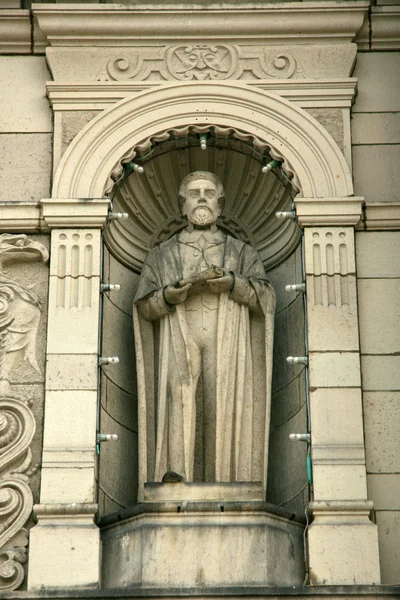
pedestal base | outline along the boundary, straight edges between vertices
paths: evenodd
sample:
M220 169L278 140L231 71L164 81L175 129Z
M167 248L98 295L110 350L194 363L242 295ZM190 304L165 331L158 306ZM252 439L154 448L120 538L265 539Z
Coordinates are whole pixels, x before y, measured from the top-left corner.
M102 574L102 584L103 588L156 587L171 588L257 586L284 586L301 585L304 579L303 524L291 519L288 513L263 502L186 502L145 503L117 515L103 519L102 528L103 557Z

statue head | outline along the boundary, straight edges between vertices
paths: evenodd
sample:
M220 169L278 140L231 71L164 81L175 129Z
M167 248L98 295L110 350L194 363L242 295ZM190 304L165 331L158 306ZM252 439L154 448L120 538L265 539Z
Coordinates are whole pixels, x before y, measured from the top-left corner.
M196 171L186 176L182 182L179 191L179 199L183 216L187 216L188 221L194 225L206 227L216 222L223 209L224 203L224 188L219 178L212 173L204 171Z

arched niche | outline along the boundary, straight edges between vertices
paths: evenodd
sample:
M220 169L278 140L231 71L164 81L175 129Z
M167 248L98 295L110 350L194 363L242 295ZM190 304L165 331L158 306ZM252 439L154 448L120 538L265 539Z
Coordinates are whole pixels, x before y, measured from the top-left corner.
M259 155L242 156L242 163L249 172L239 183L239 187L247 185L247 176L254 170L256 180L262 181L261 164L271 158L281 159L287 185L270 173L265 177L266 203L260 202L260 210L290 209L291 195L296 192L305 197L344 197L352 194L351 177L341 152L327 132L303 110L275 95L232 83L204 82L161 86L121 101L91 121L74 140L63 157L55 176L53 198L96 198L108 193L114 198L116 207L134 214L146 200L154 207L158 190L163 198L163 189L149 183L150 172L158 179L172 181L159 175L169 161L171 169L178 168L179 143L160 154L158 167L156 156L142 161L146 170L145 177L135 174L121 180L124 162L145 157L148 150L158 143L182 139L188 153L187 136L203 130L213 136L217 132L230 131L232 139L237 141L239 154L245 155L243 143L250 145ZM123 224L112 223L107 232L107 241L112 252L105 251L105 279L114 283L122 282L126 293L104 299L104 355L119 353L120 363L111 369L103 371L101 429L118 433L120 442L102 447L99 476L101 513L113 512L135 502L137 457L136 396L131 304L145 250L163 235L163 217L153 222L143 239ZM268 500L301 514L307 501L307 481L305 465L305 445L301 448L289 442L288 433L306 430L306 418L304 366L287 366L286 355L304 355L304 315L301 295L284 295L284 284L301 280L301 254L299 229L292 223L282 223L266 238L271 250L271 239L277 240L276 260L268 265L268 252L263 256L278 294L275 349ZM169 206L165 220L165 236L183 225L172 218L178 214L173 190L167 193ZM238 208L232 214L238 237L254 239L252 227L234 221L243 208L243 194L239 194ZM199 148L194 148L185 171L214 166L198 164L205 159ZM139 206L133 205L131 192L141 187ZM275 205L270 199L276 196L279 200ZM176 132L185 130L186 134L181 137ZM177 181L186 173L177 174ZM230 175L226 170L224 180Z
M264 141L278 155L285 157L284 170L294 175L294 183L304 198L344 197L353 195L351 175L340 149L323 127L303 110L292 103L272 93L231 82L195 82L189 83L166 84L124 99L94 118L75 138L65 153L56 172L52 194L53 198L100 198L110 189L111 174L117 169L122 157L130 152L140 142L162 131L195 124L212 124L227 128L232 127Z

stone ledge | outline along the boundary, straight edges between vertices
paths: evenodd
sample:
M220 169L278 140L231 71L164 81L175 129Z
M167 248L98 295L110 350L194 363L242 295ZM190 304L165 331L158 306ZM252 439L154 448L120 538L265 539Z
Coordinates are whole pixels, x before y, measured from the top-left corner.
M331 42L345 44L351 43L362 23L370 2L363 1L321 2L283 2L269 5L264 2L235 2L234 6L230 3L210 3L205 10L204 3L191 2L189 11L186 2L161 2L152 4L135 2L132 6L77 4L69 6L64 4L33 4L33 13L49 44L53 46L131 46L139 40L143 43L150 41L162 44L169 41L198 39L198 31L202 31L202 39L214 40L251 41L269 38L271 44L277 41L281 44L311 44Z
M340 78L338 79L321 79L317 80L305 79L297 79L293 80L285 79L262 80L256 81L247 80L239 82L246 86L272 92L295 103L302 108L351 108L357 85L357 78ZM54 111L89 110L102 110L130 95L154 88L166 82L115 81L109 82L70 83L49 81L46 85L48 97Z
M394 202L392 203L366 203L365 208L365 218L364 229L369 230L396 230L400 229L400 202Z
M30 11L17 9L2 9L0 12L0 54L31 54L31 34Z
M226 501L218 503L214 501L200 502L190 501L185 503L184 513L209 513L222 512L221 506L224 513L240 513L244 511L253 511L266 512L294 521L301 524L305 524L305 518L297 516L293 513L283 508L267 502L253 501ZM99 527L105 527L112 525L121 521L141 514L162 513L176 513L180 514L183 502L147 502L138 504L118 512L107 515L101 518L99 522Z
M109 198L100 198L60 199L44 199L39 202L13 201L0 201L0 232L13 232L26 233L45 232L53 228L102 228L106 223L110 202Z
M332 598L347 600L350 596L362 600L380 600L382 596L398 598L400 594L400 585L351 585L341 586L301 586L281 587L275 586L261 587L250 586L231 588L210 588L194 587L189 589L181 588L149 588L131 589L117 588L105 590L60 589L22 592L7 592L2 594L3 600L90 600L105 600L114 599L135 600L139 598L177 598L205 597L217 600L221 598L263 598L284 600L288 599L309 597L326 600Z
M400 47L400 6L373 6L369 15L365 20L363 26L357 36L356 40L359 50L398 50Z

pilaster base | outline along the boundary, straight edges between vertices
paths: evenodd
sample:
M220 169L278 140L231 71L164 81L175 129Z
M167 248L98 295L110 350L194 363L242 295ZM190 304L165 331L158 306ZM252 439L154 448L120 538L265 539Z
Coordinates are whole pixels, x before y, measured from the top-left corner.
M53 588L98 588L100 572L100 536L98 527L94 523L93 519L97 508L97 504L48 504L44 505L35 505L34 510L39 523L30 531L30 553L28 589L35 590Z
M102 583L103 588L124 588L151 587L176 588L256 586L301 585L304 579L303 524L290 519L288 513L278 509L273 513L273 507L263 502L186 502L147 502L104 519L102 529L103 556Z
M370 521L369 516L373 503L366 501L323 501L310 503L310 509L315 519L308 530L309 565L310 585L364 585L380 583L380 575L377 526Z

